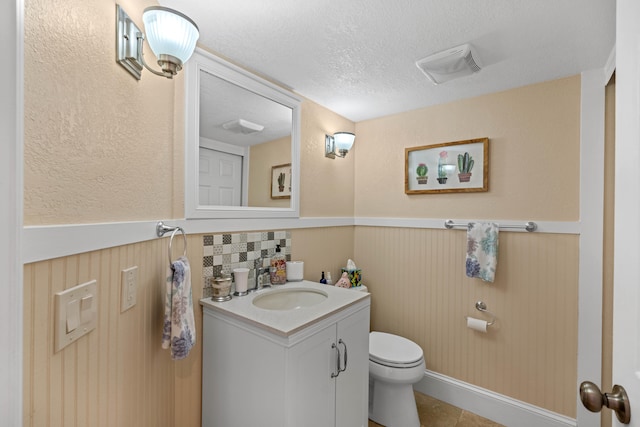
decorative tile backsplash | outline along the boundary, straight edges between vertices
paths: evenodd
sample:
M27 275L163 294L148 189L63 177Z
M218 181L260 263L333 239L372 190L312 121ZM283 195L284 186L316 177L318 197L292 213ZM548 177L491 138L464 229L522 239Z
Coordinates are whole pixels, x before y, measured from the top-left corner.
M203 235L204 250L203 263L203 277L218 277L224 273L229 274L236 268L245 267L250 269L249 276L249 288L252 288L255 278L255 261L262 258L264 265L268 265L268 261L275 252L276 244L280 245L282 253L286 256L287 261L291 261L291 231L271 231L267 232L256 232L229 234ZM212 289L205 284L203 291L203 297L208 297L212 295Z

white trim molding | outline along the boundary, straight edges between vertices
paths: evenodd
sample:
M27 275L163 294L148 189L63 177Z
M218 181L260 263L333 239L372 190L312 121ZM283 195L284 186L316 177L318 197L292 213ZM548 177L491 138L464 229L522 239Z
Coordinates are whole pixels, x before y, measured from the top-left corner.
M506 426L531 427L577 427L576 420L512 398L491 391L426 369L424 377L421 381L414 385L415 390L450 404Z
M0 289L2 296L0 300L0 321L3 326L3 350L0 354L0 414L2 414L2 425L13 426L21 426L23 422L23 271L21 255L23 204L23 129L24 103L23 99L24 29L24 0L11 0L0 3L0 48L1 55L6 62L0 82L0 127L4 136L3 152L0 158L0 221L3 225L3 236L0 240L0 270L4 274Z
M145 241L156 238L156 225L158 221L139 221L137 222L124 222L38 226L25 227L22 253L24 263L29 263ZM220 233L260 230L291 229L352 226L445 229L444 222L448 219L413 218L320 217L290 218L231 219L158 219L169 225L182 227L187 234ZM538 228L536 232L568 234L580 234L580 222L536 222ZM510 221L497 221L504 225L523 225L526 221ZM455 219L455 223L463 223L472 221ZM516 232L527 232L523 230L510 230Z

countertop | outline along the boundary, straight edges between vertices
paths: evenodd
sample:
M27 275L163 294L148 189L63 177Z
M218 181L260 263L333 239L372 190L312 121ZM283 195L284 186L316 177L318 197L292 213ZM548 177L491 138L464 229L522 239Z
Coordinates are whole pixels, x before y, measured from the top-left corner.
M217 302L208 297L200 300L201 305L206 309L211 309L243 320L282 336L286 337L310 325L360 301L370 298L370 293L359 291L355 288L347 289L304 280L297 282L289 282L283 285L279 285L253 292L246 296L234 296L231 300L223 302ZM252 304L254 298L274 290L284 290L294 288L312 288L327 293L327 299L310 307L303 307L290 310L270 310L259 308Z

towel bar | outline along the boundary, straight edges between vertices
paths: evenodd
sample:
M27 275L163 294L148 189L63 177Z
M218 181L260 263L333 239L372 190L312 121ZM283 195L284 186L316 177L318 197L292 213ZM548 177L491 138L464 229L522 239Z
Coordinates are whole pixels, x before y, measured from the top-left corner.
M537 230L537 223L530 221L522 225L499 225L499 228L504 229L523 229L529 232L533 232ZM447 220L444 224L445 228L449 229L453 229L455 227L462 227L467 228L469 223L455 223L451 220Z

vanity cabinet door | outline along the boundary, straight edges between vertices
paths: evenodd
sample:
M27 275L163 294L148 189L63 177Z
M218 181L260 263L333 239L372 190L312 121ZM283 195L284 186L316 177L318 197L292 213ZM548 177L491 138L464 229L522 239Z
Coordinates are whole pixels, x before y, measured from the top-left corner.
M368 306L337 324L337 343L342 353L346 344L347 354L347 367L336 379L336 427L368 427L368 393L369 371L369 328L370 310ZM340 338L345 345L339 343Z
M337 351L331 347L336 341L336 326L334 324L305 339L291 348L289 352L289 366L287 370L287 393L289 393L289 414L287 426L323 427L333 426L335 422L335 378L331 378L331 372L336 373Z
M368 366L369 344L369 319L370 311L369 306L314 334L292 347L290 351L290 368L287 388L291 393L290 417L287 426L324 427L332 426L351 427L366 427L368 423Z

